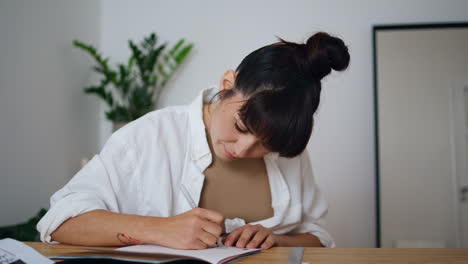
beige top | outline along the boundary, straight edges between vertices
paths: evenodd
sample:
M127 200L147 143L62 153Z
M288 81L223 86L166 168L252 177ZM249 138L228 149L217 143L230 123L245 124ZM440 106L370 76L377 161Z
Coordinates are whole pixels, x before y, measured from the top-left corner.
M238 217L244 219L247 223L254 222L269 218L273 216L273 210L271 206L271 195L269 185L268 177L263 159L251 159L237 160L228 162L215 158L213 163L204 171L205 179L201 195L199 206L203 208L214 210L221 213L226 218L234 218Z

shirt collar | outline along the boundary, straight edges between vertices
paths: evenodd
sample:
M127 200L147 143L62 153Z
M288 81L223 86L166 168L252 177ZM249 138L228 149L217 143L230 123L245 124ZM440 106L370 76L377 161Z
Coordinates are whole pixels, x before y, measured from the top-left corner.
M270 160L276 162L279 157L279 153L277 152L272 152L268 153L266 156L265 154L265 158L270 159Z
M208 144L206 132L205 127L203 120L203 106L204 102L208 102L215 94L217 90L215 86L211 87L200 92L200 93L190 105L189 107L190 119L190 124L191 148L191 160L197 161L208 155L211 156L211 152Z

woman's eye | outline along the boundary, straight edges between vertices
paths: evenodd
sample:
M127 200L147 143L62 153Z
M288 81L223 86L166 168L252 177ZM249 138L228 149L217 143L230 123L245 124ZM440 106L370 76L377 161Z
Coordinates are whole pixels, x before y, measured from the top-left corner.
M236 121L235 126L236 130L237 130L242 133L246 133L249 131L247 130L242 130L238 125Z

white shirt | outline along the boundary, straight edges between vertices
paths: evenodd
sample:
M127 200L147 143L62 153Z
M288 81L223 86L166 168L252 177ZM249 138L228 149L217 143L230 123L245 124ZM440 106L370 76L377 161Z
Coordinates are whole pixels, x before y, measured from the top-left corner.
M130 123L113 133L100 152L96 155L61 189L51 196L51 208L36 226L43 242L52 243L50 234L66 220L92 210L101 209L119 213L164 217L171 217L192 209L190 199L198 205L204 181L203 171L211 164L212 156L206 137L202 114L202 105L211 99L216 90L212 88L203 91L190 105L169 107L153 111ZM255 222L250 224L259 224L272 230L274 234L287 234L310 233L318 238L325 247L336 247L333 239L324 227L328 206L314 181L307 150L295 158L280 158L278 153L271 153L264 156L270 187L274 215L270 218Z

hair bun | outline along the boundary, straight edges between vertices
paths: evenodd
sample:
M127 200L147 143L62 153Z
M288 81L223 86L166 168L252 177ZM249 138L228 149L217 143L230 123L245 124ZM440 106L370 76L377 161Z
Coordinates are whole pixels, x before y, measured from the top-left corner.
M305 45L308 64L313 75L321 79L330 73L332 69L339 71L345 70L349 66L350 57L347 46L345 44L340 38L330 36L330 35L324 32L318 32L308 39Z

